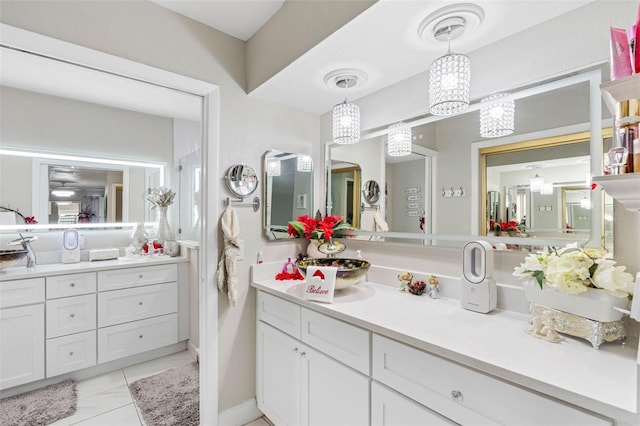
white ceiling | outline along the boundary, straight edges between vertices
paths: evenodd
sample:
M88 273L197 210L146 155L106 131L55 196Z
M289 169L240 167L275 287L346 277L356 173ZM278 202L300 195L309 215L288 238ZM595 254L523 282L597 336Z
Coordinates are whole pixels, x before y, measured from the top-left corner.
M446 52L446 45L431 38L424 40L418 36L418 27L426 17L442 8L464 2L413 0L380 0L250 93L252 96L318 114L325 113L341 100L344 91L335 87L328 87L324 82L325 75L334 70L344 68L362 69L368 76L366 83L349 91L349 99L354 100L426 71L432 61ZM590 0L547 1L543 0L475 0L473 3L484 9L485 18L479 27L469 29L450 45L453 51L465 54L587 4ZM282 2L260 1L219 1L184 0L180 1L155 1L160 4L229 34L240 32L247 34L254 32L266 21L256 20L253 14L260 12L262 19L278 11ZM248 9L252 11L244 16L236 12L241 9ZM216 21L207 19L216 16Z
M285 0L150 0L155 3L211 27L245 41L249 39L259 29L279 10Z
M418 35L418 28L422 20L433 12L452 2L381 0L252 92L250 95L319 114L327 112L337 103L342 100L343 90L325 85L324 76L330 71L341 68L360 68L368 74L367 82L361 87L350 91L350 99L357 99L426 71L434 59L446 53L446 44L432 40L423 41ZM468 53L571 10L586 3L586 1L490 1L473 1L484 9L485 17L480 27L473 31L467 32L451 43L452 50L461 53Z
M344 91L324 84L324 75L333 70L343 68L359 68L368 74L366 83L349 91L349 99L354 100L426 71L433 59L445 53L447 47L438 41L422 41L418 35L418 28L422 20L437 9L457 3L449 1L400 0L381 0L332 34L250 93L251 96L318 114L324 114L343 98ZM13 87L56 95L63 93L72 98L164 116L171 116L193 120L199 117L199 102L187 95L156 87L145 88L143 93L135 92L133 87L123 86L123 79L84 69L77 69L78 75L71 75L58 64L43 64L41 59L3 50L0 73L0 83ZM485 16L482 24L452 43L452 51L467 53L586 4L592 0L537 1L510 0L475 0L484 10ZM243 39L255 33L282 5L285 0L152 0L163 6L169 7L215 28ZM168 103L158 101L167 97L173 99ZM41 87L31 87L35 80ZM103 88L102 93L96 93L96 88ZM169 110L163 110L163 105L170 105Z

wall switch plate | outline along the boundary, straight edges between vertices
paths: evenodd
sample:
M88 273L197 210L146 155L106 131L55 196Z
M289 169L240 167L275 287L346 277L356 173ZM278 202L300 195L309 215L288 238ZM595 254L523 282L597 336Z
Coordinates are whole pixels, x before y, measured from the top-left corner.
M238 240L239 251L238 255L237 260L244 260L245 250L245 241L243 240Z

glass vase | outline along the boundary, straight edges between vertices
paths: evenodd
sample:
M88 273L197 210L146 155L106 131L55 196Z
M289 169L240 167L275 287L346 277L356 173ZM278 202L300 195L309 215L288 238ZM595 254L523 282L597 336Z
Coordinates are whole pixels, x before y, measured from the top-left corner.
M164 244L164 241L170 240L174 240L172 233L167 217L167 206L161 207L160 205L157 209L157 214L158 226L157 239L160 244Z

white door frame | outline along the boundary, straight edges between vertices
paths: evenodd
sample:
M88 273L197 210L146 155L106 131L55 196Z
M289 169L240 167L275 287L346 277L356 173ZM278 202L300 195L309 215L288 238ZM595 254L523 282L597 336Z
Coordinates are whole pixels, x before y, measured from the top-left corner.
M216 176L218 176L220 95L219 86L87 48L0 23L0 45L7 47L17 49L54 60L65 62L70 66L80 66L106 72L124 77L129 81L134 80L141 84L152 84L178 90L201 97L202 111L201 117L203 162L202 167L203 205L199 275L200 313L200 423L206 425L215 425L218 421L218 308L218 296L214 278L216 262L207 262L218 257L218 233L215 220L207 220L218 216L218 189Z

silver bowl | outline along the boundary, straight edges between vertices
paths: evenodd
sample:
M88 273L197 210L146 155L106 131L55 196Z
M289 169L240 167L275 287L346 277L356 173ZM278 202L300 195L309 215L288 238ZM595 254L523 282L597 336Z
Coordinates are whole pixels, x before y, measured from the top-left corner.
M366 272L370 268L370 263L366 261L358 259L328 258L315 258L311 259L298 260L295 265L299 268L303 275L306 275L306 270L308 266L337 266L338 270L336 277L335 289L339 290L347 288L364 280Z
M17 250L0 250L0 270L6 269L12 267L27 255L28 251L25 249L21 249Z

